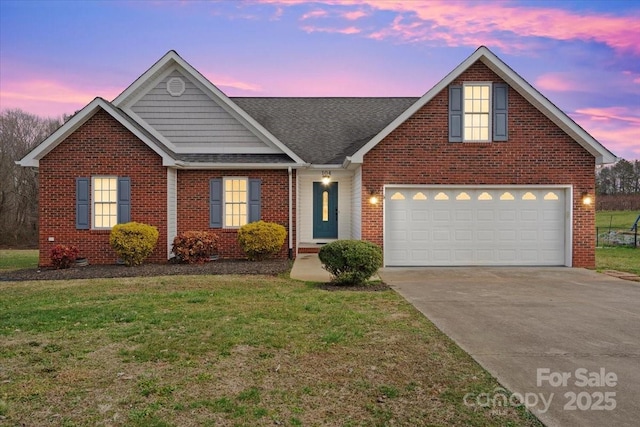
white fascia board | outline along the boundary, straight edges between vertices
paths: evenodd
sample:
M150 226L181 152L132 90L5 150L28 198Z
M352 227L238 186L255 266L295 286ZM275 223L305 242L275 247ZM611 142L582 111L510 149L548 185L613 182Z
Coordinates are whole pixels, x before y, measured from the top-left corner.
M39 167L39 161L68 137L87 121L100 109L104 110L147 145L163 159L163 165L168 166L173 165L174 159L167 153L159 147L119 114L114 108L101 98L96 98L82 109L24 157L17 163L21 166L28 167Z
M172 50L168 52L138 78L126 89L111 102L116 106L121 108L128 98L140 89L155 75L160 72L173 60L175 61L180 56L174 51Z
M351 163L363 163L364 156L380 142L421 108L478 60L480 60L525 98L557 125L566 132L578 143L595 157L597 164L610 163L616 162L617 158L563 112L489 50L486 46L481 46L476 51L453 70L417 101L366 144L351 157Z
M259 139L268 144L273 145L293 159L297 163L304 163L304 161L242 109L213 84L197 70L172 50L166 54L113 101L114 105L119 106L126 103L123 107L129 112L128 105L131 101L129 98L146 85L149 79L155 80L157 75L165 70L175 64L183 71L189 74L195 79L196 83L202 86L212 97L217 102L244 125L254 133Z
M175 164L176 168L187 170L236 170L264 170L268 169L287 170L288 168L297 169L308 167L308 164L292 163L217 163L195 162L176 161Z

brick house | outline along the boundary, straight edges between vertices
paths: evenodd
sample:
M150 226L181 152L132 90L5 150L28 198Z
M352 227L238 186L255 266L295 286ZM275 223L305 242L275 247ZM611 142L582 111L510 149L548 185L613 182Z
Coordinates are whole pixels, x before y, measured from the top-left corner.
M494 265L541 265L594 267L594 206L584 202L595 193L595 165L614 162L616 157L485 47L481 47L420 98L229 98L174 51L170 51L111 102L96 98L18 162L22 166L39 168L40 185L39 224L40 265L49 265L49 249L56 243L76 245L92 264L115 263L116 257L108 244L109 229L118 222L139 221L157 226L161 241L149 260L164 263L171 255L171 242L177 233L192 230L215 230L220 238L220 252L223 257L242 257L235 236L240 225L260 219L283 224L289 233L281 257L317 250L320 244L339 239L365 239L383 246L385 266Z

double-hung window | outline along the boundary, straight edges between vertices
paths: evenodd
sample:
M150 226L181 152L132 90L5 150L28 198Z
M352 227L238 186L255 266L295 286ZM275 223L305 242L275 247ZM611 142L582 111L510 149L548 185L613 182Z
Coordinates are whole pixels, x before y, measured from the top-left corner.
M92 196L93 228L97 229L104 228L111 228L117 224L117 177L92 177Z
M248 223L261 220L261 180L242 177L224 177L210 179L210 193L209 197L210 209L210 219L209 223L211 228L238 228Z
M491 84L467 84L463 86L464 108L463 128L464 132L464 141L471 141L486 142L490 141L490 107L491 103L490 94Z
M248 191L248 178L237 178L224 178L224 228L230 228L241 227L247 223Z
M483 142L508 141L508 84L500 82L469 82L462 85L449 85L449 142Z
M111 229L115 224L129 222L131 214L131 189L129 177L106 176L95 176L90 178L80 177L76 179L76 229Z

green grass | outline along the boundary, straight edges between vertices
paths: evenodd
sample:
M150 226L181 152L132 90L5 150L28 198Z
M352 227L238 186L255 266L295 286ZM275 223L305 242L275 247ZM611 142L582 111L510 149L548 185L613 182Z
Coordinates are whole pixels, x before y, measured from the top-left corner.
M0 249L0 271L5 271L29 268L34 268L38 266L38 250L4 250Z
M640 211L598 211L596 214L596 227L603 229L611 227L611 229L624 229L629 230L640 214Z
M486 408L465 406L463 399L466 393L492 393L500 384L395 292L330 292L282 277L173 276L167 277L35 282L2 282L0 286L0 412L7 425L121 425L144 426L215 425L253 426L266 425L337 425L348 426L399 425L538 426L542 424L521 408Z
M624 247L618 246L616 247L604 247L596 249L596 267L598 271L607 270L615 270L629 272L640 275L640 248Z
M599 228L601 245L606 245L608 246L596 248L596 267L598 271L607 270L614 270L623 271L640 274L640 248L627 247L623 246L610 246L602 237L602 233L606 234L610 226L612 230L629 231L631 227L640 213L637 211L600 211L596 213L596 226ZM630 234L628 238L633 238Z

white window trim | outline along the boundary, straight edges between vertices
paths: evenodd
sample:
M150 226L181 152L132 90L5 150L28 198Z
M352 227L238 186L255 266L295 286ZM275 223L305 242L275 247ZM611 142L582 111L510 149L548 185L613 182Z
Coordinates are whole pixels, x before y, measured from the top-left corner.
M118 201L118 176L108 175L97 175L95 176L91 176L91 185L89 190L90 194L90 212L91 230L110 230L114 227L96 227L95 224L95 185L95 179L116 179L116 198L115 202L116 206L116 222L117 224Z
M489 81L485 82L467 82L463 83L462 104L462 141L468 143L486 143L493 142L493 129L492 125L493 113L493 82ZM465 106L465 88L469 86L489 86L489 101L488 124L488 139L484 140L476 140L472 139L468 140L464 138L466 129L465 122L465 117L466 113Z
M227 177L223 177L222 188L222 229L238 229L242 226L235 226L227 225L226 217L226 203L227 205L226 196L226 182L230 180L244 180L246 183L246 213L245 224L249 222L249 177L244 177L229 176Z

